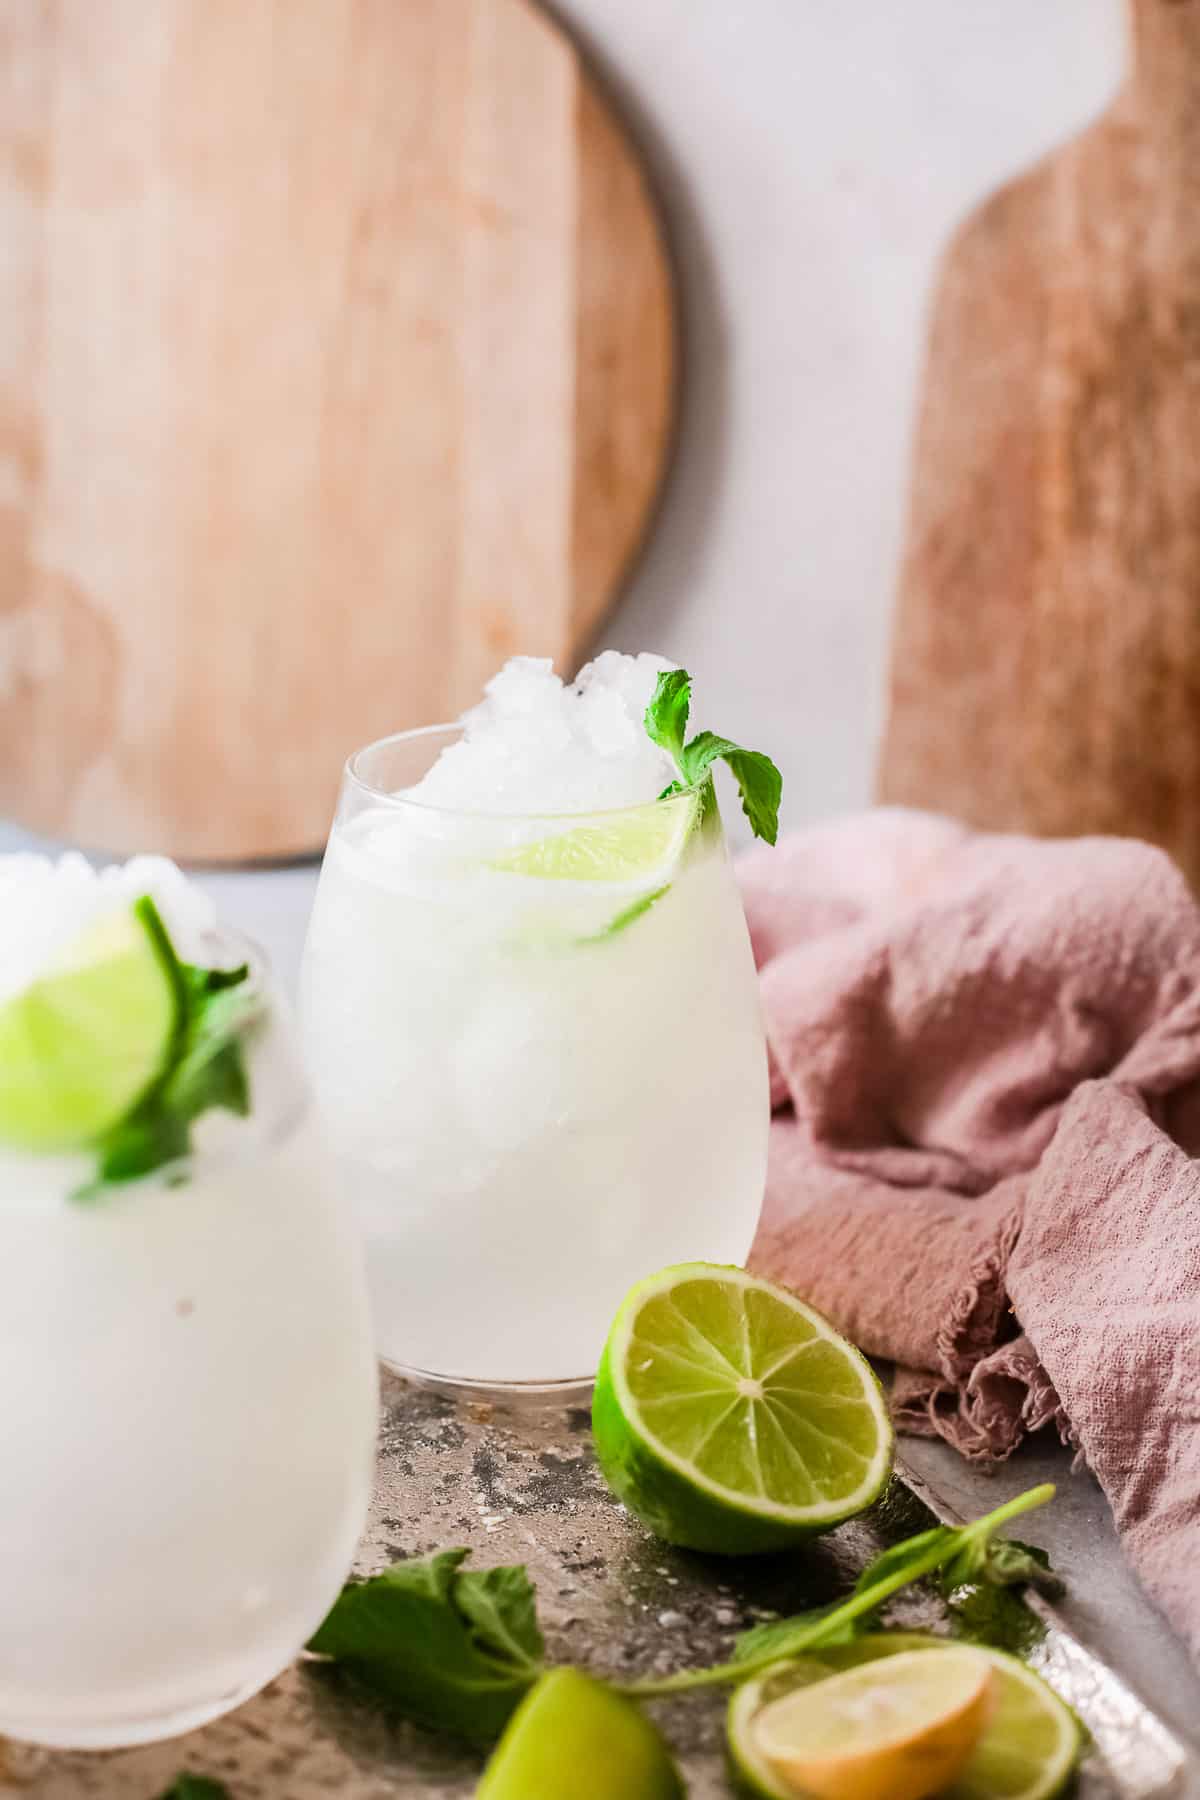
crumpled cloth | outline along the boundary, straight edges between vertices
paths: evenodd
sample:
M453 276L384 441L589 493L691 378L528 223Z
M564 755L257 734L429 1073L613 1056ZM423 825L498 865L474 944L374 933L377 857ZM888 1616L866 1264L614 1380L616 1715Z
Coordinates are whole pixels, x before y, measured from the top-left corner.
M880 809L795 835L741 858L739 872L760 978L770 1050L773 1117L766 1203L750 1266L790 1284L867 1352L898 1364L892 1402L900 1429L942 1436L969 1458L1003 1459L1027 1433L1051 1423L1078 1448L1108 1494L1128 1554L1149 1589L1200 1659L1200 1162L1200 916L1200 907L1169 857L1143 842L1099 838L1053 841L972 832L946 819L900 809Z

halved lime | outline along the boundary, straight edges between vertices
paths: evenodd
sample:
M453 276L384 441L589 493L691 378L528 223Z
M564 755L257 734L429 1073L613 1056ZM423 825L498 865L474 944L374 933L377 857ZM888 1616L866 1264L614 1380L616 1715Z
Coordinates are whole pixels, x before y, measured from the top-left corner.
M593 1405L593 1431L599 1464L616 1495L663 1540L694 1549L736 1554L783 1548L845 1520L869 1506L881 1492L891 1471L893 1437L882 1389L865 1359L820 1316L787 1290L735 1268L696 1262L667 1269L634 1287L619 1310L601 1361Z
M537 879L660 887L669 883L700 810L695 794L686 794L586 822L576 827L517 846L492 860L492 868Z
M987 1721L994 1682L993 1666L970 1647L949 1646L935 1657L917 1651L858 1664L815 1684L797 1688L765 1704L751 1725L755 1746L784 1784L817 1800L926 1800L949 1785L974 1751Z
M84 1147L129 1113L166 1066L182 1018L184 999L178 964L154 904L147 897L104 918L83 934L43 975L0 1008L0 1141L24 1150L48 1152Z
M994 1671L992 1710L975 1748L955 1778L939 1791L941 1800L1052 1800L1069 1782L1081 1752L1082 1734L1072 1712L1035 1672L1011 1655L989 1647L972 1646L973 1654L987 1659ZM727 1726L730 1753L741 1787L759 1800L796 1800L797 1789L773 1772L756 1739L755 1721L766 1705L797 1689L867 1663L916 1651L945 1654L960 1647L924 1634L896 1632L870 1635L849 1646L831 1647L779 1666L737 1688L730 1702Z
M541 1677L513 1715L476 1791L477 1800L683 1800L685 1790L666 1745L652 1723L628 1700L571 1668L559 1668Z

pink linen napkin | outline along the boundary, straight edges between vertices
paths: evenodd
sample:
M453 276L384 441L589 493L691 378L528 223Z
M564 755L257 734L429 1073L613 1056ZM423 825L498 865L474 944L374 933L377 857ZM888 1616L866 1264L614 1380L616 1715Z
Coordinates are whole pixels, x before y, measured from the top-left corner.
M767 1198L751 1264L792 1284L868 1351L900 1364L892 1402L902 1429L941 1434L969 1457L1005 1457L1027 1432L1052 1421L1080 1448L1107 1492L1132 1561L1200 1657L1200 1168L1188 1154L1200 1149L1200 907L1166 855L1140 842L1110 839L1051 841L980 834L928 815L886 808L796 835L741 860L740 872L767 1017L774 1106Z

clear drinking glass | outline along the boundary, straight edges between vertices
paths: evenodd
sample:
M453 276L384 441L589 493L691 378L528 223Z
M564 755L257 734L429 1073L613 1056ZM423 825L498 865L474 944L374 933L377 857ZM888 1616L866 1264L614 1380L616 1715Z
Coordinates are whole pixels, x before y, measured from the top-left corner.
M249 1116L212 1112L195 1124L192 1155L141 1179L89 1193L94 1158L0 1152L0 1703L0 1734L49 1746L103 1748L172 1736L235 1707L290 1663L326 1613L350 1567L370 1498L377 1417L377 1378L359 1244L313 1118L310 1095L260 957L253 956L255 992L240 1046L249 1086ZM223 936L213 946L216 967L241 960L246 948Z
M382 740L350 758L323 869L303 965L302 1030L322 1114L363 1225L378 1345L386 1362L410 1374L473 1386L538 1388L591 1381L615 1306L637 1278L682 1259L742 1262L753 1238L764 1187L768 1106L765 1043L749 937L710 785L619 812L539 818L447 811L402 797L460 731L443 726Z

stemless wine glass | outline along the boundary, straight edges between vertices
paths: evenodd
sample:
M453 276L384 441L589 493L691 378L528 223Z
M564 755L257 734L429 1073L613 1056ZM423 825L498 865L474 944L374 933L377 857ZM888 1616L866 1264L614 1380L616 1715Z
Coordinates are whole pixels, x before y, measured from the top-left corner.
M302 1029L319 1103L367 1236L368 1274L381 1356L404 1373L467 1386L549 1388L590 1382L615 1306L635 1279L679 1259L742 1261L753 1237L764 1187L768 1102L765 1044L750 943L710 784L618 812L550 817L500 816L434 808L404 797L460 729L439 727L384 739L349 759L311 923L302 979Z
M359 1246L313 1120L310 1097L261 957L253 953L251 1003L235 1040L249 1091L246 1117L213 1111L195 1124L191 1154L139 1179L97 1188L94 1158L0 1150L0 1573L0 1734L48 1746L92 1748L128 1745L177 1734L234 1707L278 1674L311 1636L345 1580L364 1522L372 1479L378 1385ZM247 948L222 936L213 963L238 962Z

